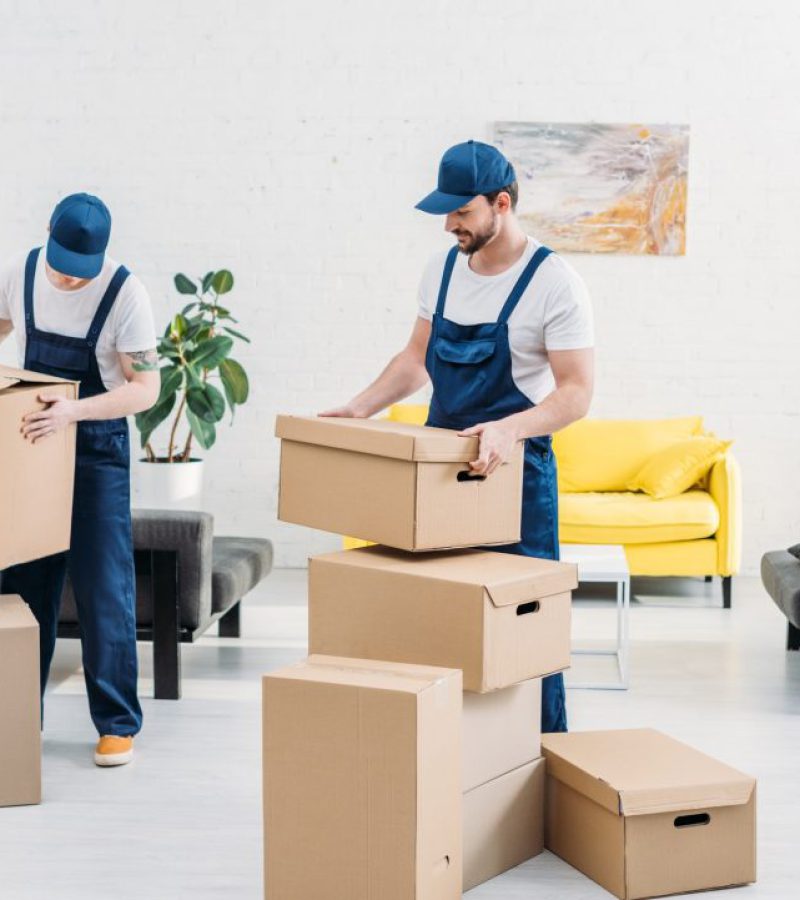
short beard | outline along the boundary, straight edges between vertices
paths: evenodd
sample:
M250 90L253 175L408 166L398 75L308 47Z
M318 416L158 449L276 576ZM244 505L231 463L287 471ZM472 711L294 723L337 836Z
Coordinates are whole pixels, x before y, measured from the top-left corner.
M466 255L470 256L475 254L488 244L496 235L498 231L497 224L498 214L492 210L492 221L486 229L473 235L472 240L465 244L458 244L459 250Z

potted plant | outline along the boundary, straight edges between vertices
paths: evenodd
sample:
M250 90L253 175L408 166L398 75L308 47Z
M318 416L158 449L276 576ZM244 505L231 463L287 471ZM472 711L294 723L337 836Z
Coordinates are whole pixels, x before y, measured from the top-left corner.
M238 322L219 299L233 288L233 275L225 269L209 272L196 283L180 272L174 280L178 293L195 298L172 318L157 346L160 363L161 390L154 407L135 417L145 457L137 462L135 505L146 507L196 506L202 491L202 460L192 456L194 442L206 451L215 444L217 427L229 409L232 421L236 406L246 403L249 393L249 381L243 366L230 356L236 340L250 342L246 336L231 326ZM168 438L164 453L156 453L151 442L155 429L168 422Z

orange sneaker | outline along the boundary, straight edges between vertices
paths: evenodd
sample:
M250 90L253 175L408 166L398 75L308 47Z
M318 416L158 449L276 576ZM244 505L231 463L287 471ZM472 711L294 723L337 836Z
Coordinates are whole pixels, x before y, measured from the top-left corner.
M94 760L97 766L108 767L124 765L130 762L133 757L133 737L127 736L101 736L95 749Z

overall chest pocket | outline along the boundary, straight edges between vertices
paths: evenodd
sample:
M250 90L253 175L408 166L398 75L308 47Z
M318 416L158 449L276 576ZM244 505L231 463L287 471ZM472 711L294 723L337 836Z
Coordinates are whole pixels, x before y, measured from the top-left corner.
M478 365L491 359L496 351L496 341L492 340L464 341L456 341L440 337L435 344L435 353L437 358L445 362L463 365Z

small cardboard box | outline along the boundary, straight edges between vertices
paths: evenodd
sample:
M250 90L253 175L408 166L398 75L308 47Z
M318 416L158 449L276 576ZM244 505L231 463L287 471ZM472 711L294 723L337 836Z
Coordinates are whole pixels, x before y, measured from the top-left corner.
M375 546L313 557L309 563L309 646L312 653L388 660L463 669L465 690L486 692L568 668L570 661L571 592L577 585L577 568L573 565L500 552L468 550L414 556L384 547Z
M460 900L462 888L461 751L461 673L453 670L370 661L313 656L306 661L263 677L263 752L266 897L270 900L374 900Z
M41 803L41 767L39 647L39 631L37 622L29 608L20 597L13 595L0 595L0 807Z
M464 794L463 812L464 816L464 891L468 890L542 853L544 842L545 761L540 758L477 787Z
M541 754L541 679L531 679L515 685L488 693L465 692L463 698L462 789L468 791L539 758Z
M471 475L467 463L478 458L478 438L460 438L455 431L380 420L278 416L275 434L282 439L278 519L411 551L512 543L520 539L522 485L522 444L509 462L485 479Z
M45 408L36 398L43 389L68 398L77 398L78 384L0 365L0 569L46 556L68 549L70 540L74 476L76 431L73 425L32 445L21 433L23 415Z
M657 731L644 729L543 735L542 745L547 764L546 847L623 900L633 900L749 883L756 879L755 816L756 780Z

